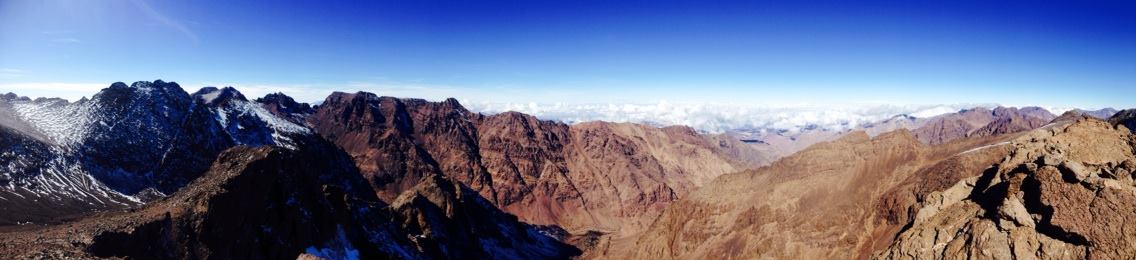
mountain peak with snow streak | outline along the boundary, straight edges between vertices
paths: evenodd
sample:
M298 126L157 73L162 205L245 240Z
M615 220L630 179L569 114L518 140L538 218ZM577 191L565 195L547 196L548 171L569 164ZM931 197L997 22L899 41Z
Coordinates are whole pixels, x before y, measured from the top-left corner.
M233 87L218 88L214 87L205 87L193 94L194 99L202 101L205 109L209 110L215 120L231 138L234 143L241 145L259 146L264 145L277 145L285 147L294 148L295 140L295 135L306 135L311 134L309 130L293 121L280 117L266 109L266 105L249 100Z
M200 100L208 105L215 105L232 100L243 101L248 101L248 99L240 92L236 89L230 86L220 88L209 86L207 86L192 94L192 96Z

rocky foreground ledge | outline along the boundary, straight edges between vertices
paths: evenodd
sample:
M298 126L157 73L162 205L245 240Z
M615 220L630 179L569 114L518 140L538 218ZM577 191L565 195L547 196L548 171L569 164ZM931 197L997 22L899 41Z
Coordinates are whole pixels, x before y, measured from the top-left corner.
M911 227L900 233L893 245L874 257L884 259L953 259L957 258L1006 259L1124 259L1136 256L1136 228L1131 222L1136 216L1136 189L1132 174L1136 169L1136 157L1133 152L1136 141L1128 129L1099 120L1083 118L1065 127L1038 130L1012 141L1013 151L991 170L979 176L965 179L945 191L933 193L930 200L924 203Z

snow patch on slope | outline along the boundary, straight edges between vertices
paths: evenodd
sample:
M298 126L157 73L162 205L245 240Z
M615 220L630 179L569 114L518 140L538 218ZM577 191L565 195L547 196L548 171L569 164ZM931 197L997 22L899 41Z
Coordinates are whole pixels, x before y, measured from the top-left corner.
M233 100L223 106L210 108L215 116L215 120L230 133L238 144L253 145L264 145L264 143L259 143L255 140L244 140L235 136L247 136L251 133L241 133L245 131L253 131L253 129L246 129L243 124L248 122L243 119L251 119L256 123L256 121L263 122L270 132L272 140L272 144L291 149L296 149L295 142L291 136L300 135L307 135L312 134L308 128L280 118L274 115L257 103L243 100ZM231 120L243 120L235 122Z
M928 118L936 116L945 114L958 112L963 108L948 106L936 106L934 107L925 109L909 114L910 115L917 118Z
M330 241L328 243L327 247L318 248L315 246L310 246L305 249L305 253L307 254L325 259L360 259L360 254L358 250L351 246L343 230L342 226L337 226L337 236Z
M1059 107L1047 106L1045 107L1041 107L1044 109L1055 115L1060 115L1066 112L1077 109L1078 108L1072 107ZM1093 111L1091 110L1086 110L1089 111Z
M221 93L221 90L215 90L201 95L201 100L205 103L211 103L219 97Z
M89 102L69 104L66 100L58 99L52 99L41 102L16 102L12 104L13 109L20 118L34 127L49 138L53 142L59 145L67 146L79 143L86 136L88 127L93 121L92 111L99 109Z

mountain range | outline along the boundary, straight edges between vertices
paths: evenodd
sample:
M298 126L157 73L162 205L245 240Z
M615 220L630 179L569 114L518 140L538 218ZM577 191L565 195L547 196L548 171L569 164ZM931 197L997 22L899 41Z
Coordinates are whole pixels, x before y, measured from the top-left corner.
M0 253L17 258L68 258L113 257L144 259L226 258L404 258L411 259L496 258L514 259L555 258L868 258L1039 257L1044 258L1131 257L1136 230L1088 224L1094 221L1124 221L1132 190L1134 110L1069 111L1059 116L1039 107L978 107L930 117L903 115L841 129L808 127L795 131L729 131L711 134L688 127L594 121L569 124L517 112L473 113L453 98L438 102L365 93L334 92L317 105L303 104L279 92L250 100L233 87L207 87L189 94L178 83L160 81L112 84L90 98L73 101L0 95L0 226Z

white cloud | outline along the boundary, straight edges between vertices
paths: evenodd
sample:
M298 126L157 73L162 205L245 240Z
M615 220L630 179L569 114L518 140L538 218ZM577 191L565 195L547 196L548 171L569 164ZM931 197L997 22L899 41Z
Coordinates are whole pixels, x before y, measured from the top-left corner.
M1052 113L1056 115L1060 115L1071 110L1078 109L1074 107L1062 106L1058 107L1052 106L1044 106L1046 107L1041 107ZM1089 108L1084 108L1084 110L1096 110L1101 108L1094 109L1090 108Z
M42 34L45 35L70 35L75 34L75 31L71 30L44 30L39 32Z
M911 113L910 115L915 117L926 118L944 114L958 112L961 108L957 106L951 106L939 105L941 106L936 106L924 109L917 112Z
M82 41L76 38L57 38L52 40L53 43L72 44L81 42Z
M40 97L58 97L73 101L77 100L85 96L89 97L96 93L103 88L109 87L110 83L71 83L49 82L36 82L34 83L0 83L0 93L12 93L33 98Z

